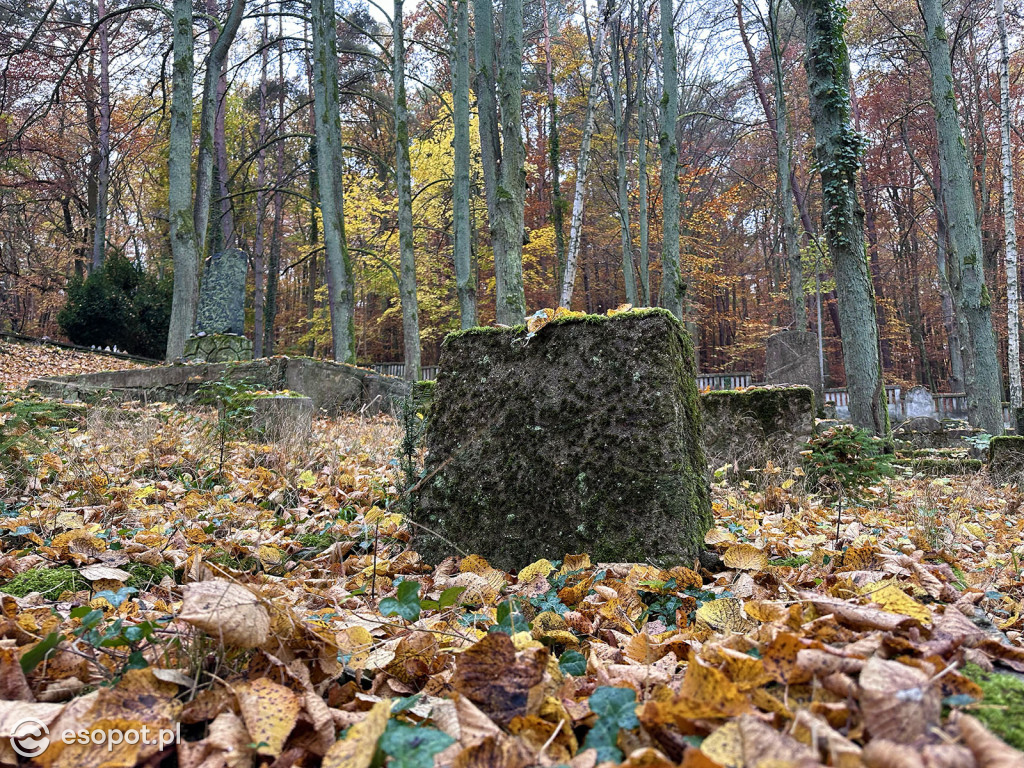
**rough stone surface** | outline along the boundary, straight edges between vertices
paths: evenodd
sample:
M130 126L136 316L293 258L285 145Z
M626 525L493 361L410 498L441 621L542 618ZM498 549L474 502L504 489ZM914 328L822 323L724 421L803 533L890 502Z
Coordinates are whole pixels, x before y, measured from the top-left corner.
M418 524L414 548L432 562L462 550L482 555L498 568L517 569L540 558L561 558L567 553L589 552L596 561L649 561L692 564L703 546L703 539L712 522L706 465L701 440L692 344L682 325L665 310L643 310L610 317L585 316L551 323L528 340L524 329L473 329L451 335L445 340L425 434L426 470L415 515Z
M815 417L814 395L810 387L759 387L736 391L718 391L701 394L700 402L704 424L705 450L713 467L729 464L740 470L765 467L769 462L775 466L790 469L800 464L800 452L814 433Z
M29 386L46 395L63 399L87 399L106 394L122 399L155 402L190 402L204 383L226 377L236 380L246 379L261 388L273 391L288 389L310 397L315 410L324 410L331 416L346 412L399 413L402 401L409 396L410 384L404 380L345 364L307 358L291 358L281 356L240 363L175 364L138 369L36 379L30 381Z
M904 393L904 411L907 419L926 418L934 420L938 415L932 394L928 388L923 386L916 386Z
M994 484L1019 484L1024 483L1024 436L998 436L992 438L989 444L989 460L988 469Z
M253 344L247 337L238 335L217 333L190 337L186 342L183 354L185 360L217 363L249 360L253 359Z
M195 327L196 333L217 334L227 333L239 335L244 334L244 309L245 287L248 264L246 254L236 248L213 255L207 260L201 285Z
M252 403L253 407L252 426L255 432L269 442L302 438L310 435L312 430L313 401L310 397L286 395L263 396L254 398Z
M767 340L766 353L765 382L770 385L785 385L810 387L814 393L816 406L824 403L816 334L807 331L789 330L774 335Z

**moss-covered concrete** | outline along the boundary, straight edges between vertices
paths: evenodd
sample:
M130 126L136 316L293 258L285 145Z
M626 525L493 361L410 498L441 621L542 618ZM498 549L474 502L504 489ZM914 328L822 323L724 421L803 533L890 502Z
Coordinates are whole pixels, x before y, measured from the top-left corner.
M800 460L799 453L813 434L815 409L813 392L809 387L756 387L743 390L713 391L702 394L700 400L705 426L705 449L714 465L735 464L743 469L753 466L761 469L769 462L775 465L790 468L797 466Z
M1011 436L994 436L989 443L989 472L994 484L1021 484L1024 480L1024 436L1015 435Z
M705 457L702 449L692 342L682 325L669 313L658 309L606 317L568 318L546 326L529 339L523 328L471 329L450 335L444 343L426 431L426 471L416 513L418 526L414 548L432 562L459 551L483 555L498 567L516 569L541 557L560 558L566 553L589 552L595 561L645 561L652 558L664 564L693 562L712 523Z

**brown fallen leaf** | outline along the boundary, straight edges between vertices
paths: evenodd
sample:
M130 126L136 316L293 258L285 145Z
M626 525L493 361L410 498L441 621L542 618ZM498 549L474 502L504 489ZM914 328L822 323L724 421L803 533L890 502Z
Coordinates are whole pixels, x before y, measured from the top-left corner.
M925 734L931 726L938 723L941 711L941 701L937 689L930 684L929 676L920 670L894 661L872 656L860 673L861 703L865 724L874 739L886 739L901 744L909 744Z
M183 605L178 618L206 632L212 637L221 640L227 645L243 648L257 647L267 642L271 625L269 612L257 596L244 586L224 579L214 579L186 585Z
M503 633L491 633L458 656L452 683L455 689L473 702L486 714L500 725L505 726L515 717L527 714L527 706L530 689L542 681L549 655L546 649L539 650L531 649L517 654L511 638Z
M283 750L284 743L296 724L301 705L299 697L289 689L267 678L260 678L252 682L239 685L234 688L245 725L255 744L257 754L278 757Z
M978 768L1024 768L1024 753L1014 749L993 734L978 720L972 716L957 712L952 721L959 728L962 739L971 751L976 759Z

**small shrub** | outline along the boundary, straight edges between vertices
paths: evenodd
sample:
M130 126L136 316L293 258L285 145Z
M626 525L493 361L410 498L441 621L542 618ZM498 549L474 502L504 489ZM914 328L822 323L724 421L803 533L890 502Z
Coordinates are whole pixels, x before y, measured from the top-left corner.
M58 315L58 324L72 342L84 345L115 346L124 351L154 358L163 358L169 325L172 291L172 283L169 277L157 278L123 256L111 253L100 268L84 279L73 278L68 287L68 301Z
M809 486L832 495L843 495L855 498L866 488L894 474L887 443L865 430L849 425L837 425L815 436L806 444L808 448L804 452L804 468Z
M7 484L20 482L26 475L31 475L38 456L46 450L47 438L55 431L73 424L82 407L31 397L19 397L0 404L0 488Z

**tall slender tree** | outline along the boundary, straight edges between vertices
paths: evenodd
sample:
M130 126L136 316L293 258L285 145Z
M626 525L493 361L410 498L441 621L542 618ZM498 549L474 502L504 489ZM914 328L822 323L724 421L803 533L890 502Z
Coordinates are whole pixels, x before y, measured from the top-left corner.
M337 31L334 0L311 0L312 53L314 80L314 107L316 123L317 172L323 227L323 235L334 360L355 363L354 286L352 267L345 235L343 181L343 152L339 105Z
M660 104L660 124L659 145L661 160L662 211L662 276L658 303L679 318L683 318L683 298L685 289L680 270L680 192L678 170L679 155L677 126L679 114L678 59L675 35L675 0L659 0L660 10L662 89Z
M850 71L844 29L847 12L841 0L793 0L793 4L805 23L806 31L805 67L807 72L810 112L816 140L816 158L821 178L824 227L830 255L834 263L839 316L842 328L843 358L849 395L851 421L882 436L889 434L887 401L883 384L873 288L866 259L864 235L864 212L857 194L857 176L860 166L862 139L851 126L849 89Z
M1002 385L996 346L991 321L991 297L985 284L981 235L976 213L971 170L958 116L948 38L943 17L941 0L921 0L920 5L924 19L926 50L931 76L931 92L937 127L939 163L943 181L941 188L949 239L948 263L951 288L956 306L964 349L965 385L969 422L991 434L1000 435L1003 430L1001 399Z
M192 0L174 0L172 11L173 45L172 86L168 162L168 203L170 244L174 268L172 304L166 358L172 361L182 357L186 340L191 332L198 304L198 255L192 205L192 172L191 163L192 141L194 59L193 13Z
M1007 288L1008 364L1010 401L1015 417L1024 403L1022 396L1018 270L1018 258L1012 150L1012 142L1009 76L1009 50L1004 0L996 0L996 13L1000 47L999 69L1000 99L1001 164L1003 191L1002 197L1004 221L1006 284ZM1024 424L1016 424L1018 432Z
M394 0L393 13L393 69L395 140L395 171L397 190L400 264L399 271L399 291L403 322L405 378L414 381L419 380L421 350L420 345L417 288L412 211L410 146L405 75L404 0Z
M630 71L628 63L623 67L625 39L622 33L622 21L620 16L612 28L611 65L612 86L610 96L616 143L616 181L624 282L627 302L635 306L639 304L630 223L630 204L628 190L628 167L629 119L633 104Z
M477 325L477 301L472 269L470 187L470 96L469 73L469 23L468 0L454 0L455 8L454 39L452 68L453 74L454 140L453 230L454 250L454 261L461 328L466 329Z
M93 235L91 267L95 270L101 266L105 258L110 178L110 160L111 100L109 73L109 23L106 19L106 0L97 0L99 55L99 106L97 139L98 143L98 158L99 162L97 171L95 217Z

